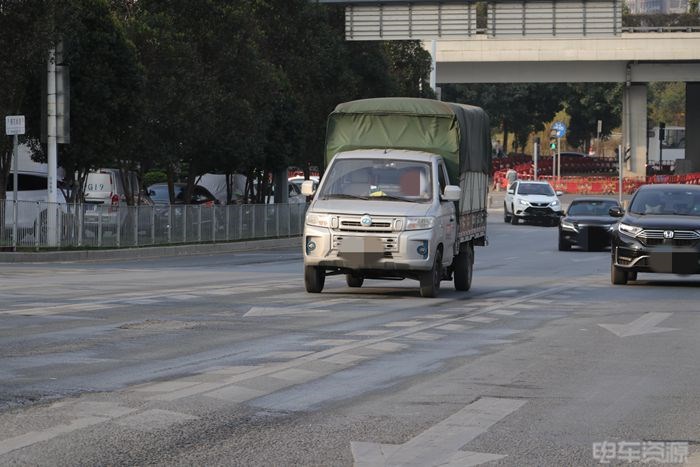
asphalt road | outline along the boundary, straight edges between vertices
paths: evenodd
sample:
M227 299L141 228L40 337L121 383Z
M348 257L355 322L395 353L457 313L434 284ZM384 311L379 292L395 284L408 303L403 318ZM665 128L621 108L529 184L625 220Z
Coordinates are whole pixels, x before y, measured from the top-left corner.
M477 248L473 290L461 293L445 282L439 299L421 299L416 281L374 281L358 289L347 289L343 277L330 277L322 295L304 293L300 250L292 249L149 260L0 265L0 465L219 465L294 466L454 465L565 466L594 465L604 458L614 464L680 465L700 450L700 338L700 278L646 274L626 287L609 284L609 252L556 251L556 228L505 224L496 210L489 216L489 247Z

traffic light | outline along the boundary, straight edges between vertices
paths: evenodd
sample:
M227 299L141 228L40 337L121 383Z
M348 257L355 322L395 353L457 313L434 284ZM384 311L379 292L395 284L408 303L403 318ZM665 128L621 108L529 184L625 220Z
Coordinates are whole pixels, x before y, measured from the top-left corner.
M556 139L554 138L550 138L550 148L551 150L555 150L556 148Z
M660 122L659 125L659 141L664 141L665 139L665 122Z

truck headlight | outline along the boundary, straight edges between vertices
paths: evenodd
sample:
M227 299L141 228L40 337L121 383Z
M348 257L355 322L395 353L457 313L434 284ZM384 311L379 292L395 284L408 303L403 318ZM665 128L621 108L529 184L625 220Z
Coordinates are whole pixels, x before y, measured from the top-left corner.
M632 237L636 237L639 233L641 233L643 229L640 227L633 226L628 224L620 223L618 225L618 230L622 233Z
M309 213L306 216L306 224L312 226L330 228L332 223L332 216L319 214Z
M406 219L406 230L419 230L430 229L434 227L435 223L435 217L411 217Z

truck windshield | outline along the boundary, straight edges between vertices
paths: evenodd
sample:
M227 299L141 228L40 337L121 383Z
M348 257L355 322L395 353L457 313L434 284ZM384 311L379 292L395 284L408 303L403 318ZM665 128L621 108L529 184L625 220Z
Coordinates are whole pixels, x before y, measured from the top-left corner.
M325 180L318 199L354 199L413 202L427 203L432 201L431 164L422 162L388 159L341 159L335 161L331 169L325 176Z

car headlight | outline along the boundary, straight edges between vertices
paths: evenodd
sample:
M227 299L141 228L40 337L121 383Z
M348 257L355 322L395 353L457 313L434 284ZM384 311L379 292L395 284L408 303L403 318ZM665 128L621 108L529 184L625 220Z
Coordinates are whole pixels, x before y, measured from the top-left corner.
M319 214L309 213L306 216L306 224L312 226L331 228L332 216Z
M529 206L529 202L523 199L519 199L518 202L521 205L525 206Z
M410 217L406 219L406 230L417 230L430 229L434 227L435 223L435 217Z
M618 230L622 233L628 235L632 237L636 237L639 233L641 233L643 229L640 227L633 226L628 224L620 223L618 225Z
M561 221L561 225L562 229L570 230L578 233L578 229L576 224L572 222L562 219Z
M559 207L560 205L560 204L559 200L555 200L550 203L551 208L552 207Z

